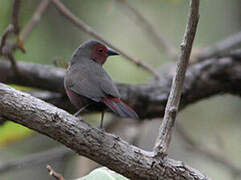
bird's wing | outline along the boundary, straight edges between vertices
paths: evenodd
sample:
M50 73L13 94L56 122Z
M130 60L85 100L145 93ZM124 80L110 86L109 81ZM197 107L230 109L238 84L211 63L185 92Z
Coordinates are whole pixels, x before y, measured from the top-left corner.
M74 92L82 96L84 96L94 101L99 102L102 97L106 95L92 82L84 75L83 74L83 73L78 72L76 73L72 73L73 77L72 75L71 81L70 79L68 83L68 88Z
M100 86L102 90L103 91L104 91L106 95L110 95L111 96L120 98L120 95L118 90L116 86L107 73L105 71L105 74L100 80L101 83Z
M90 65L86 66L80 70L72 72L72 74L71 83L68 83L71 90L78 94L86 97L93 100L94 101L99 102L102 98L107 96L120 97L119 93L115 85L109 76L100 65L99 65L95 63Z

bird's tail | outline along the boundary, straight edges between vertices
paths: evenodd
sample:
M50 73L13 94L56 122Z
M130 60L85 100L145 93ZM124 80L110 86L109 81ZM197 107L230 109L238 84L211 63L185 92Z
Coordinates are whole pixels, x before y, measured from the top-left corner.
M105 97L107 98L103 98L100 100L114 112L118 115L125 118L130 118L137 119L139 118L135 111L123 102L119 99L121 98Z

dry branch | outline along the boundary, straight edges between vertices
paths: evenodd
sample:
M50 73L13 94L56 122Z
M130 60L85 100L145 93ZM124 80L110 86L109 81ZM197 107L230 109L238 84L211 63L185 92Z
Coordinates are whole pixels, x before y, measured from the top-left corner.
M156 79L160 79L158 72L153 68L144 62L139 59L135 58L124 51L111 43L111 42L106 39L100 34L93 30L93 29L78 18L68 9L67 9L61 1L57 0L52 0L52 1L61 14L63 15L71 22L79 28L95 38L103 42L107 45L112 48L118 52L122 55L129 60L133 62L137 65L148 71L152 74L153 74Z
M143 16L141 12L140 12L134 7L126 0L116 0L116 2L120 3L126 10L129 15L130 13L130 17L133 17L136 22L137 25L141 27L139 28L144 31L147 37L149 37L149 38L158 51L162 50L174 60L176 60L178 57L177 52L175 48L171 46L171 43L163 36L162 36L160 32L158 34L156 31L153 25Z
M236 56L234 57L227 57L207 60L188 67L185 80L179 109L182 109L187 106L200 100L216 95L227 93L241 96L241 56ZM0 60L0 82L10 84L14 84L47 90L53 92L43 92L43 94L38 94L37 96L55 105L71 112L76 111L67 98L65 98L60 94L64 93L63 81L65 70L51 66L29 63L23 62L19 62L18 65L21 75L19 76L15 75L11 70L11 65L9 62ZM150 82L146 84L138 85L121 84L117 83L118 88L121 94L123 100L136 110L141 119L148 118L154 118L163 116L172 81L173 76L165 73L171 70L167 69L160 72L161 76L163 77L159 83L155 82Z
M4 56L11 62L11 66L13 71L15 74L19 74L18 68L14 57L12 54L12 52L14 48L13 46L8 44L7 42L7 38L10 33L14 32L14 26L11 24L9 24L9 25L6 29L2 35L0 45L0 56Z
M54 171L54 169L49 165L47 165L46 168L48 169L49 173L49 175L54 177L58 180L65 180L63 176L60 174Z
M13 6L12 17L12 24L14 28L14 33L17 35L19 35L20 28L19 25L19 20L18 22L19 18L19 11L21 3L21 0L14 0Z
M23 30L21 34L22 41L25 41L28 36L33 29L37 24L46 10L50 2L50 0L42 0L35 11L32 17L27 24Z
M18 123L44 134L60 142L79 154L87 157L121 174L132 179L157 179L164 180L183 179L190 180L195 178L197 180L210 180L198 171L191 168L182 162L176 161L172 159L158 160L153 157L153 153L144 151L125 142L121 138L90 126L84 122L62 110L55 107L29 95L16 90L0 83L0 116L4 117Z
M204 49L197 55L196 60L197 58L196 62L198 62L204 60L208 58L211 58L221 56L226 53L230 50L239 47L241 47L241 32L239 32L235 34L229 36L223 40L210 47L208 47Z
M172 129L174 125L177 113L184 83L186 70L188 65L189 59L191 52L192 46L196 32L199 18L199 0L190 0L190 8L188 20L182 44L181 45L181 52L180 57L178 61L176 69L176 73L173 79L170 93L165 111L164 118L161 124L158 137L157 137L154 149L156 155L159 156L167 155L168 148L170 143L172 131Z
M187 179L208 180L209 178L181 162L165 157L163 160L155 155L162 153L167 154L171 133L171 128L174 123L179 104L183 83L184 85L183 98L180 104L180 109L202 98L217 94L226 92L241 95L241 90L240 80L241 73L240 56L229 56L224 58L220 58L218 62L210 62L213 60L208 60L191 67L189 69L185 84L184 79L198 20L198 10L199 0L190 0L191 11L181 51L180 61L177 70L177 74L174 78L170 96L160 134L155 148L155 152L147 152L130 145L118 137L104 132L98 129L92 127L76 118L64 111L46 103L25 93L20 92L0 83L0 118L8 119L35 130L52 138L71 148L79 154L83 155L124 175L132 179L162 179L160 180ZM0 62L0 81L8 83L14 83L49 90L54 92L46 92L48 96L39 93L34 96L40 96L50 102L54 99L63 102L63 78L65 71L62 69L46 66L36 65L28 63L18 63L20 72L19 76L9 70L9 62ZM170 88L171 77L169 76L166 80L162 79L161 81L137 86L118 84L123 99L136 109L141 118L151 117L161 117L163 114ZM159 79L159 75L155 70L139 60L132 57L116 47L77 18L58 0L52 0L59 11L73 23L89 34L102 41L125 56L152 73ZM37 21L36 14L41 16L47 6L49 1L42 1L25 33L28 34ZM16 10L13 14L13 23L17 30L15 33L19 34L19 27L17 19L18 15L19 4L13 4ZM64 178L50 168L49 169L55 177L59 179ZM20 2L20 0L15 0L15 3ZM198 92L194 90L198 87ZM211 87L209 90L207 86Z
M14 26L11 24L9 24L9 25L5 30L2 35L0 45L0 55L3 56L7 54L6 50L3 49L6 43L6 42L8 35L14 31Z
M21 45L19 35L20 28L19 25L19 11L21 3L21 0L14 0L13 4L12 13L12 21L6 29L3 34L1 38L0 49L0 55L3 56L7 57L7 58L11 63L12 64L12 68L15 74L19 74L19 72L15 59L13 55L13 51L17 48L18 48L24 52L25 52L22 46ZM14 44L13 45L8 43L7 40L8 36L13 32L16 36L17 38L17 42Z
M20 6L22 1L20 0L14 0L13 4L12 17L11 22L13 26L13 31L15 34L17 38L17 42L16 43L14 46L10 48L11 50L9 50L10 54L12 54L12 50L14 50L17 48L20 49L24 54L25 52L25 48L24 50L23 44L20 37L20 36L19 32L20 33L19 16ZM11 61L15 58L12 58L12 60L10 59Z

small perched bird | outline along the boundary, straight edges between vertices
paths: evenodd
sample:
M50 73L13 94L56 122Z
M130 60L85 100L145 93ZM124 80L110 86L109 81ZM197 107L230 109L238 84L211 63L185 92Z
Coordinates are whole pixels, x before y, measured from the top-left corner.
M116 114L122 117L138 119L138 116L135 111L123 102L121 101L119 92L116 86L111 79L102 66L106 61L108 56L118 55L118 53L95 40L91 40L83 43L80 47L76 49L72 56L68 69L64 79L64 84L66 92L72 104L76 106L79 110L73 115L77 116L84 108L93 109L100 108L102 112L100 128L104 127L103 126L104 110L106 106L112 110Z

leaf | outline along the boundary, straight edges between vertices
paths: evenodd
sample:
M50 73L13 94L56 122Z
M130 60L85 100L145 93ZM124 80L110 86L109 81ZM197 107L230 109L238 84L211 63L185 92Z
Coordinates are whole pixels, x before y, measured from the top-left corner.
M88 175L81 178L75 179L78 180L95 180L99 179L104 180L128 180L128 179L121 175L105 167L102 167L94 170L89 174Z
M32 134L32 131L29 129L21 125L8 121L9 122L4 123L4 125L0 126L0 147L3 146L5 146L16 142L17 141L29 136L30 135Z

